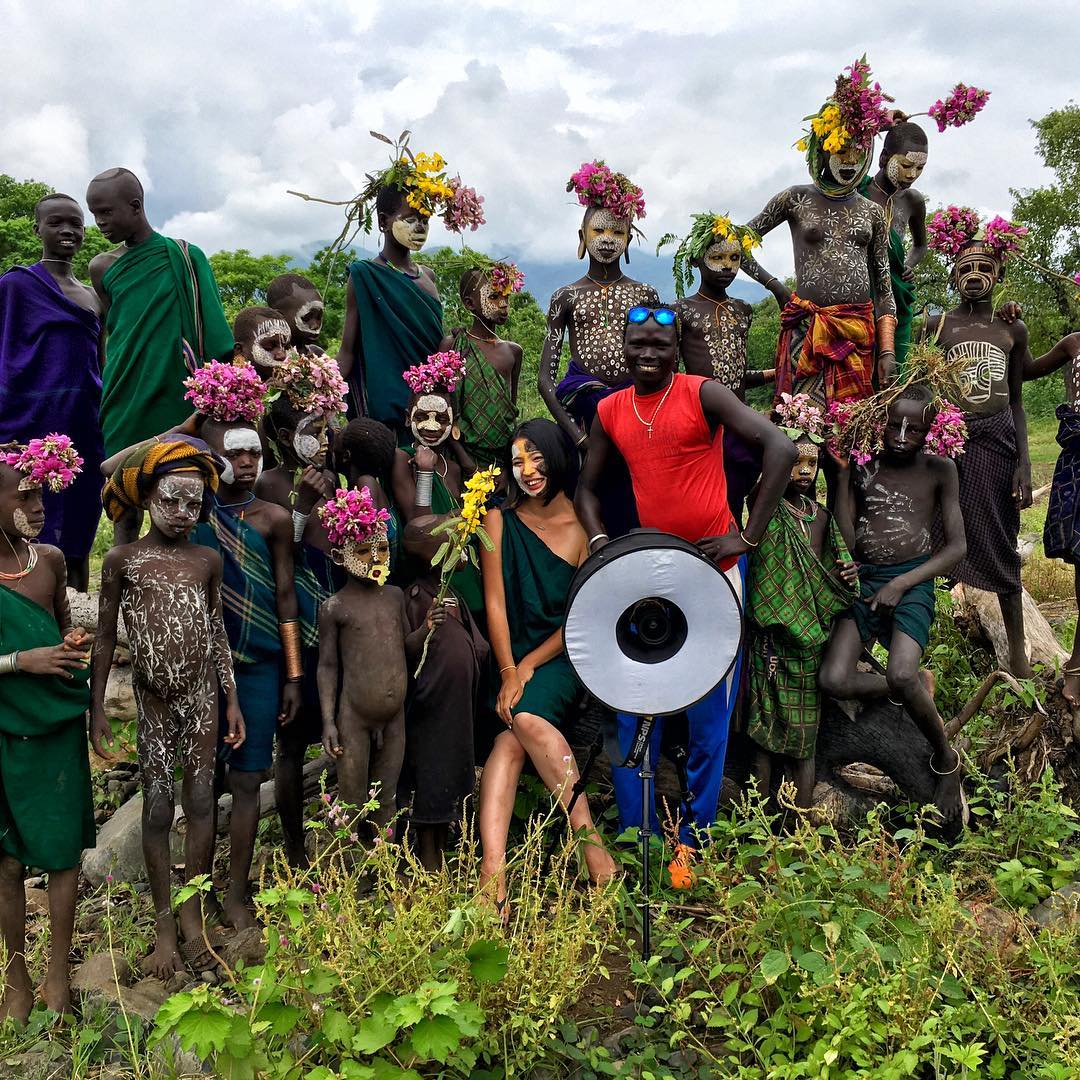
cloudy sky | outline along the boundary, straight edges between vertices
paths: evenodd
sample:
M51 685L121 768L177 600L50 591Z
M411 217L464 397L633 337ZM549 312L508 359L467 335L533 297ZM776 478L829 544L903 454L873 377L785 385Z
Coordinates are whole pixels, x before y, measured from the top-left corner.
M81 198L93 173L122 163L143 177L151 222L210 251L243 246L257 252L295 251L330 239L339 229L340 211L301 202L285 193L289 188L345 199L387 155L367 132L414 130L413 149L437 150L486 197L487 226L469 242L494 254L516 253L523 264L572 260L579 214L563 185L580 161L601 156L643 186L649 211L643 227L652 242L666 231L682 231L692 211L712 208L746 220L778 189L807 180L801 155L792 149L804 116L819 107L838 71L865 50L883 87L909 112L923 110L960 80L992 90L990 104L971 126L939 136L931 123L930 162L921 186L931 201L956 201L1007 213L1010 187L1045 183L1028 122L1076 95L1076 5L1067 2L891 5L725 0L627 0L589 5L532 0L462 0L456 5L378 0L175 0L168 4L97 0L93 5L57 0L0 0L6 47L1 73L0 171L42 180ZM790 244L779 232L767 241L762 261L772 270L791 271Z

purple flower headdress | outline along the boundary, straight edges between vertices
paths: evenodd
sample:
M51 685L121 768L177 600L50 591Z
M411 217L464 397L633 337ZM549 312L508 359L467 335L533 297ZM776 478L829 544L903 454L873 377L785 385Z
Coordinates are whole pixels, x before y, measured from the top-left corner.
M407 369L402 376L414 395L441 391L452 394L457 387L465 372L465 360L461 353L454 350L449 350L429 355L425 361Z
M624 174L612 171L601 158L583 164L569 178L566 190L576 194L580 205L610 210L616 217L625 219L632 223L646 216L644 196L641 188L636 185Z

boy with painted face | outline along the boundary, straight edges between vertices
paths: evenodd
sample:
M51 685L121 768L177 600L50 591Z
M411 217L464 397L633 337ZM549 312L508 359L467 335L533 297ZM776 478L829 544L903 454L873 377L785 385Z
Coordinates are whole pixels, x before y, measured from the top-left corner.
M340 490L319 509L323 524L335 546L333 555L349 576L346 585L326 601L319 610L320 655L317 679L322 713L324 751L336 760L339 796L344 803L358 808L368 802L370 789L375 788L379 806L371 817L380 837L387 838L389 824L396 812L396 794L404 753L404 707L408 685L405 649L418 650L428 629L423 624L408 640L404 594L398 587L386 584L390 570L390 552L387 531L388 513L376 507L367 488L357 491ZM357 824L351 840L358 841L360 830ZM363 665L345 660L363 656Z
M293 328L280 312L270 307L249 307L240 311L234 321L233 330L235 340L234 355L253 364L264 383L270 381L274 374L285 362L292 342Z
M286 273L274 278L266 288L267 306L277 310L289 325L291 333L291 345L302 354L323 354L324 350L317 345L324 319L325 303L319 290L304 276L293 273Z
M780 418L798 453L785 494L758 544L750 553L746 589L746 612L750 634L747 649L749 673L748 682L747 733L757 746L753 770L763 796L769 794L773 768L791 767L798 806L809 808L815 781L814 756L821 704L817 681L821 661L836 616L847 609L857 596L858 574L833 516L815 500L821 442L822 414L810 405L799 415Z
M255 425L223 410L203 424L203 435L210 449L225 462L208 519L196 526L191 539L219 553L223 564L223 617L231 649L237 694L244 702L246 738L241 747L225 747L221 756L222 776L234 798L230 826L230 882L222 904L226 921L237 929L255 925L246 904L250 870L259 818L259 787L273 764L275 733L293 722L301 699L302 669L297 595L295 591L291 515L282 507L255 497L254 489L262 469L262 445Z
M967 554L952 574L958 582L997 594L1008 641L1010 670L1020 678L1032 675L1024 640L1023 595L1017 546L1021 510L1031 505L1031 471L1022 388L1025 368L1032 362L1027 329L1022 319L1008 323L994 316L993 291L1003 278L1010 249L1026 231L1000 219L981 225L973 211L949 206L931 220L931 248L954 256L951 283L961 299L956 309L928 320L923 332L938 341L950 362L963 365L956 405L964 411L969 436L964 453L957 461L960 503L968 541Z
M244 742L244 726L236 691L230 645L223 621L221 597L222 561L217 552L189 540L193 528L210 513L210 499L217 488L220 464L203 441L172 434L130 451L101 492L106 514L114 521L133 508L149 509L151 522L149 533L134 542L112 548L103 562L98 626L92 662L92 735L95 749L104 756L103 743L112 743L103 701L115 648L117 617L122 612L130 644L137 718L137 744L143 795L142 842L156 918L156 946L143 965L146 972L165 980L184 967L185 957L195 964L207 954L199 897L190 898L179 910L179 931L184 939L181 947L171 905L169 832L174 818L174 770L179 757L183 772L182 804L187 823L185 843L185 877L211 873L214 826L214 778L219 740L219 687L225 698L225 744L238 749Z
M924 735L932 751L928 764L937 781L934 801L949 833L963 827L959 756L950 746L931 691L918 667L934 620L934 578L949 574L966 553L965 528L958 497L957 468L950 459L922 452L935 414L934 396L928 386L912 383L888 407L881 452L862 467L839 461L836 518L859 567L860 598L837 624L819 673L820 691L838 699L888 697L904 707ZM856 669L864 647L876 638L890 650L885 676ZM939 514L943 530L943 543L935 548L930 533Z
M41 480L32 476L33 454L23 445L0 446L0 763L0 923L6 955L5 987L0 1017L26 1022L35 998L25 959L25 870L29 865L48 872L50 960L41 995L48 1009L61 1014L70 1007L69 966L81 852L96 843L85 724L88 705L86 634L72 625L67 599L65 557L58 548L32 543L45 526Z
M516 403L518 379L523 355L520 345L500 338L496 328L507 323L512 295L522 289L524 276L513 263L496 262L486 266L469 268L462 275L458 286L462 304L473 317L472 326L455 330L443 340L440 349L460 352L466 363L459 396L461 441L470 458L482 469L502 461L518 415Z

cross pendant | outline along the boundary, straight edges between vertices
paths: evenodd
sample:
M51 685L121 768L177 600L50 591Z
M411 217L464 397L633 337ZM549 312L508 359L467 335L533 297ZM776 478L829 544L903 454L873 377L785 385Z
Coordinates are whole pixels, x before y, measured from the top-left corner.
M646 425L647 429L647 437L651 440L653 428L651 424Z

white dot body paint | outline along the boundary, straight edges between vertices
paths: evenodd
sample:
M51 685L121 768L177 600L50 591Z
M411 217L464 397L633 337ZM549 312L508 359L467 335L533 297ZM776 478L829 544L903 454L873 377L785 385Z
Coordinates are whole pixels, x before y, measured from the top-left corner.
M418 215L413 220L407 220L399 218L394 220L391 227L391 233L395 240L404 247L413 251L420 250L426 242L429 228L428 219Z
M419 396L411 412L410 428L416 439L428 446L436 446L441 444L450 436L453 423L453 411L448 398L438 394L424 394Z
M151 520L163 533L183 535L197 524L201 511L204 494L204 483L201 476L166 474L158 483L149 505Z
M616 262L626 251L629 241L629 223L608 210L602 209L597 211L591 216L585 229L586 241L586 248L589 254L599 262L608 263ZM621 235L613 235L606 230L615 230Z
M32 539L36 537L40 534L42 527L38 527L31 525L25 512L20 508L16 508L13 512L13 522L19 535L27 539Z
M257 325L252 345L252 360L256 365L267 368L280 367L282 362L274 360L272 353L260 345L260 340L273 336L281 336L286 346L291 340L292 332L287 321L283 319L267 319Z
M486 321L491 322L504 316L507 307L501 300L501 295L496 293L491 284L485 282L480 288L479 296L480 300L480 314ZM498 295L500 299L495 299Z
M925 166L928 156L926 152L918 152L910 151L902 154L895 154L890 157L886 165L886 176L895 187L910 187L918 178Z
M231 428L224 432L223 438L225 467L222 472L221 477L222 482L230 485L235 482L235 475L232 466L232 462L226 454L247 451L257 456L256 474L255 478L256 482L261 475L263 467L261 442L258 434L254 429L243 427Z
M389 576L390 554L387 532L385 528L380 528L370 541L362 543L348 542L337 552L338 559L345 570L354 577L373 581L380 586L385 584Z
M320 329L321 327L321 317L324 311L324 302L319 300L309 300L302 305L294 317L294 323L297 330L300 334L312 340L318 336L318 331L313 331L304 321L306 317L313 312L318 312L320 316Z

